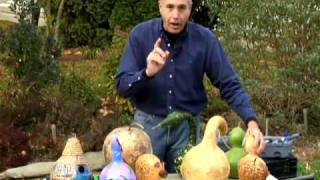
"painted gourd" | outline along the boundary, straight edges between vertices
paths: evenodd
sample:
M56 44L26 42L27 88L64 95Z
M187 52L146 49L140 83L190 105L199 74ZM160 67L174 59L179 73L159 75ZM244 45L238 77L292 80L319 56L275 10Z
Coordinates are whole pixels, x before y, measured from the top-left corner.
M118 138L123 150L123 157L125 162L130 165L130 167L134 169L134 166L137 159L140 155L147 153L152 153L152 147L151 140L147 133L144 132L142 128L137 127L133 126L124 126L115 129L108 134L105 139L103 146L103 151L106 164L110 163L112 159L111 150L111 144L112 136L116 135Z
M268 169L266 163L259 157L257 152L258 146L254 139L253 135L247 135L245 138L244 144L245 150L248 154L239 161L238 169L239 177L240 180L265 180L268 175Z
M152 154L144 154L140 156L139 157L136 162L135 166L135 170L136 174L138 180L160 180L167 177L167 173L168 174L164 167L164 165L157 156L156 156Z
M112 160L107 166L103 168L102 172L100 174L100 180L112 180L121 179L132 180L136 180L136 177L134 172L129 165L124 162L123 157L121 144L116 136L113 136L111 145L112 147Z
M217 142L217 130L220 130L221 134L226 134L227 130L227 124L224 118L220 116L213 116L207 123L203 139L202 139L201 143L191 148L186 154L183 159L181 167L181 174L184 179L189 180L224 180L228 179L229 174L230 170L230 165L227 158L226 154L218 147Z
M240 159L244 157L247 153L244 150L242 146L242 142L245 135L245 131L240 127L236 127L231 130L228 137L229 137L229 141L231 146L231 149L226 153L230 164L230 173L229 177L232 178L238 178L238 163Z

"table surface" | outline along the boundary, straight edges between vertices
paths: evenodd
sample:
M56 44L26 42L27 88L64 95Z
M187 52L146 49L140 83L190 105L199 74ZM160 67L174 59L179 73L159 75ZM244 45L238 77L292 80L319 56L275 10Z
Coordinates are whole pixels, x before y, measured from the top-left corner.
M310 180L314 179L314 175L308 175L306 176L301 176L293 178L286 179L289 180ZM167 180L182 180L182 178L177 174L168 174L168 175L166 179ZM228 179L231 180L233 179Z

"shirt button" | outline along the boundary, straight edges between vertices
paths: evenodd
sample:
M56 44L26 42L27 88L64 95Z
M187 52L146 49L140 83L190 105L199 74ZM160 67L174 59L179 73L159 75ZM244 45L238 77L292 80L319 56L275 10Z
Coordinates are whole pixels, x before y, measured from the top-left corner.
M129 86L130 87L131 87L131 83L127 85Z
M169 60L172 62L173 62L173 59Z
M169 77L172 78L173 76L174 75L170 74Z
M170 47L170 43L168 43L167 46Z
M172 110L172 106L169 106L169 109Z
M138 78L139 81L141 79L139 75Z
M169 94L172 94L172 92L173 91L169 90Z

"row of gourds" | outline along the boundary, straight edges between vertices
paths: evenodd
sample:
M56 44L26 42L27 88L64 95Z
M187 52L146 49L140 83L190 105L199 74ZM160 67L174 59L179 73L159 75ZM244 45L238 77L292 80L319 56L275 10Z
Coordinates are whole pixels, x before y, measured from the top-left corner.
M226 153L217 146L217 134L218 130L223 135L228 132L228 127L224 118L220 116L213 116L207 123L202 141L196 145L196 124L194 119L191 114L183 112L173 112L166 117L163 121L153 128L167 127L179 125L183 121L188 121L191 132L188 145L180 153L175 162L177 172L186 180L225 180L229 178L238 178L241 180L265 180L268 174L268 169L264 161L257 155L257 144L253 136L247 135L245 138L244 149L242 146L245 134L243 130L239 127L234 128L229 134L229 141L232 148ZM106 165L99 176L101 180L121 179L136 180L160 180L166 177L167 173L162 162L152 152L151 140L147 134L143 131L143 127L132 126L118 127L108 134L104 142L103 149ZM62 170L67 166L62 166L58 159L56 166L51 174L51 179L55 179L59 180L66 179L76 179L77 172L74 168L73 176L67 177L65 172L61 175ZM64 154L68 154L65 147Z

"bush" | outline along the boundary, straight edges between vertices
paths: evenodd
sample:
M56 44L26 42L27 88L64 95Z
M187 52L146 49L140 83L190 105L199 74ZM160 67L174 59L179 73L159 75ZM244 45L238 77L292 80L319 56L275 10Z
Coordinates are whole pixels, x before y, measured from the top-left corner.
M122 0L118 0L115 4L109 21L112 28L114 28L118 26L122 28L123 29L129 28L145 20L153 18L158 17L160 16L158 8L158 1L156 0L151 1L149 0L144 0L140 1L134 0L135 1Z
M123 118L125 122L129 122L127 116L128 114L132 114L134 110L134 108L128 99L125 99L120 96L117 92L115 85L115 77L117 73L120 62L120 59L122 55L123 51L124 48L128 38L128 32L126 31L121 31L120 29L116 29L114 35L110 49L110 55L106 57L106 60L103 66L106 71L105 73L105 77L107 77L106 83L106 89L108 93L106 99L109 102L114 102L110 104L108 104L109 108L107 109L113 109L118 113L123 115Z
M58 59L60 55L60 51L55 42L50 38L46 39L43 35L40 34L37 28L32 24L25 22L21 22L12 28L7 37L6 36L5 48L9 55L9 57L6 62L6 64L9 68L13 69L15 77L20 80L24 85L32 87L36 91L40 88L47 84L54 83L58 82L60 78L59 63Z
M319 46L316 40L320 38L319 5L314 0L296 1L292 0L288 1L275 0L269 1L258 1L244 0L240 1L230 0L226 0L221 3L220 20L217 31L234 65L252 97L255 104L261 110L260 113L270 116L276 116L276 114L284 114L283 119L287 122L296 122L301 119L302 109L310 107L318 101L319 89L320 85L319 68L320 64L318 63L320 55ZM311 121L317 121L315 118Z
M113 0L104 1L96 0L88 0L82 1L74 0L70 0L65 2L63 16L61 26L61 31L63 39L63 44L67 47L74 47L85 46L102 47L109 44L109 42L112 36L112 30L110 30L109 20L115 1Z

